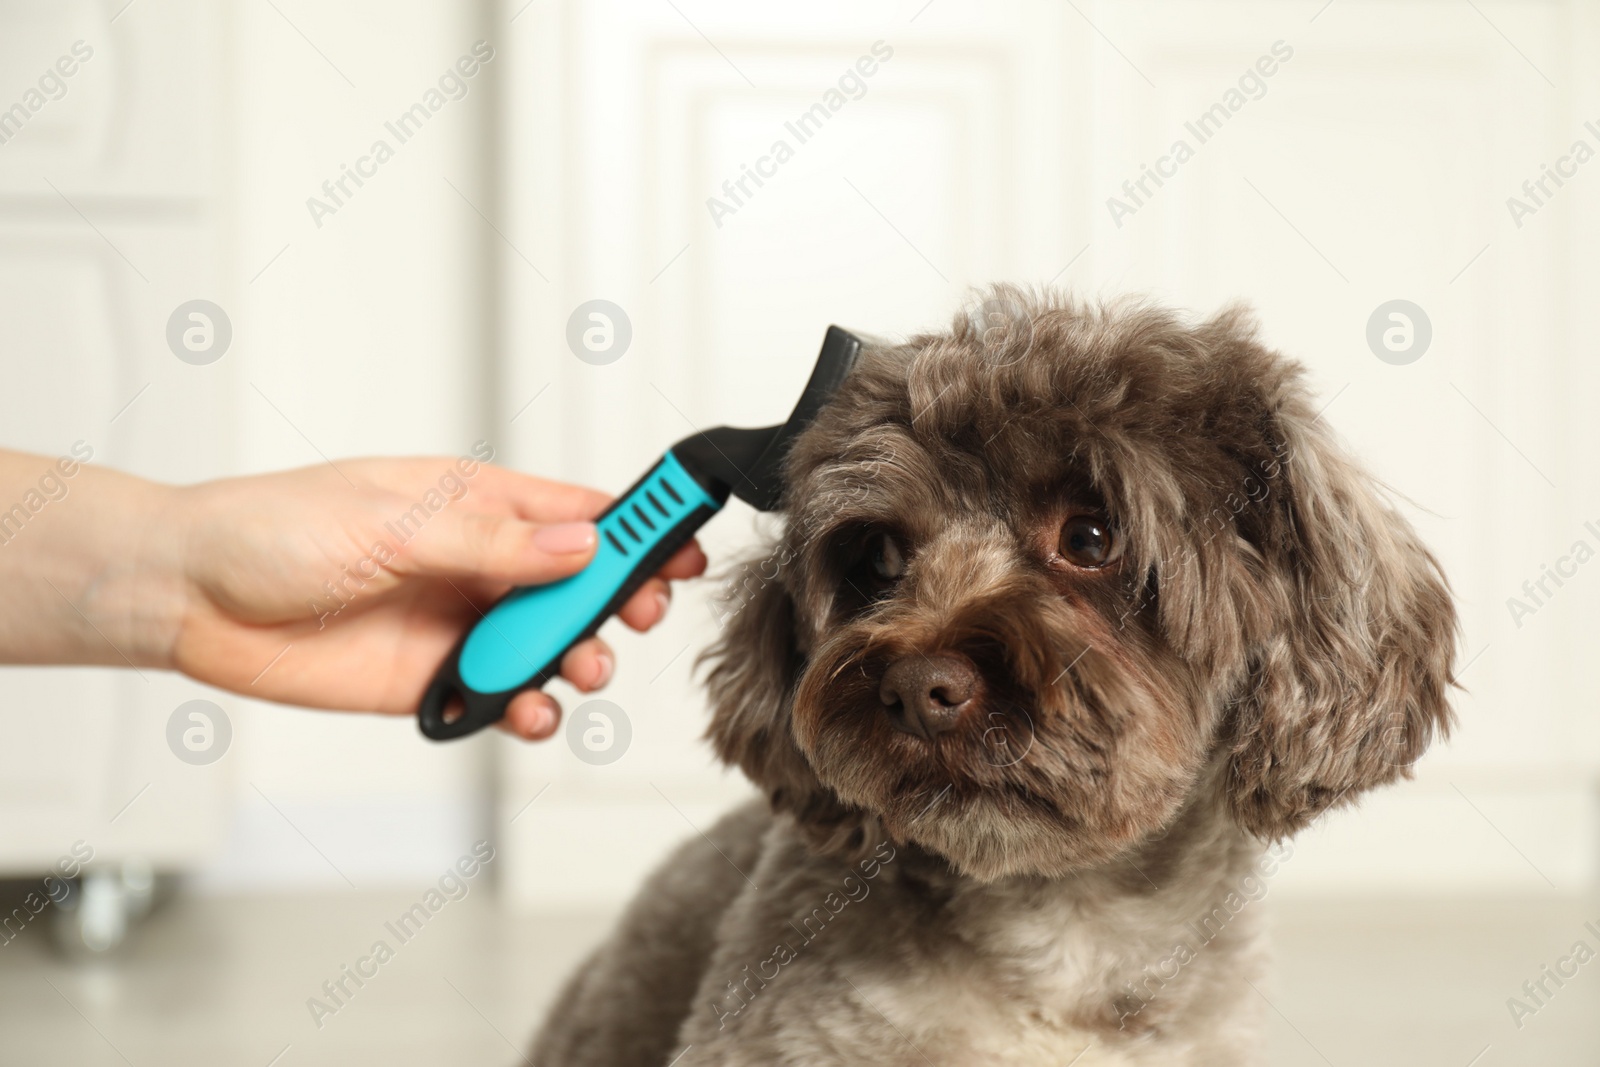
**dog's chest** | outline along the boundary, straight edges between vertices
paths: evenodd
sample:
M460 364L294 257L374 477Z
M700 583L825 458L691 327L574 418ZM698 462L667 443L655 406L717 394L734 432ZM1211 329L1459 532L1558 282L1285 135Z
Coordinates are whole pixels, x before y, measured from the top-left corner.
M1171 1067L1173 1060L1140 1056L1123 1041L1073 1023L1056 1005L1048 1004L981 969L925 971L912 980L855 981L832 1021L817 1020L829 1034L827 1044L847 1061L913 1067L980 1064L1013 1067L1146 1067L1159 1063Z
M897 984L917 1005L903 1005L924 1022L939 1018L940 1048L969 1048L972 1064L1057 1065L1122 1067L1189 1062L1194 1045L1204 1042L1215 1022L1194 1019L1195 1008L1212 1015L1217 1005L1198 1004L1190 982L1166 982L1156 991L1149 964L1169 956L1177 935L1172 916L1135 901L1103 901L1091 906L1055 890L1006 893L991 888L968 899L957 896L938 919L938 934L922 944L936 945L924 981Z
M1183 1062L1153 1034L1140 1037L1117 1028L1118 985L1125 982L1130 960L1147 950L1111 917L1089 914L1063 900L1033 900L1023 896L998 907L992 898L975 907L956 900L921 941L924 956L903 972L887 976L876 968L852 978L833 1030L834 1037L856 1045L861 1062L924 1064L994 1064L1012 1067L1135 1067ZM867 1006L868 1025L862 1027L859 1006Z

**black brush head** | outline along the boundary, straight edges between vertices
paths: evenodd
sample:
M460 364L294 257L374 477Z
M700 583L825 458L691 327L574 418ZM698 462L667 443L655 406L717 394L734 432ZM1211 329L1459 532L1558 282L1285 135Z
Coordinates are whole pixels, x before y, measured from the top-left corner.
M711 480L761 511L776 511L781 505L783 493L783 461L795 437L806 428L847 378L865 345L861 338L837 326L829 326L813 372L787 422L774 426L749 429L719 427L698 433L677 443L672 450L685 467L702 482Z

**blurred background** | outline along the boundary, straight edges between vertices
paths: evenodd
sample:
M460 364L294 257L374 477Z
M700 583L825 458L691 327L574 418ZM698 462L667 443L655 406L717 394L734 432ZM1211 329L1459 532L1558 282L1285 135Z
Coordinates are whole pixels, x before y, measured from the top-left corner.
M1055 285L1089 297L1141 292L1202 315L1241 299L1255 308L1269 342L1306 362L1330 422L1394 489L1449 571L1464 614L1459 730L1405 784L1308 830L1268 889L1279 963L1269 998L1273 1064L1592 1064L1600 1060L1600 964L1526 993L1581 942L1600 950L1600 723L1591 645L1600 589L1595 346L1590 297L1600 282L1600 9L1579 0L1297 0L1277 3L912 0L775 7L708 0L59 0L0 3L0 444L186 482L370 454L466 454L481 440L511 466L620 491L667 445L701 426L784 419L830 322L889 337L940 325L990 281ZM568 733L533 747L486 734L446 746L424 742L411 722L283 710L151 671L0 669L0 876L9 880L0 940L0 1064L513 1063L558 983L662 854L749 792L709 758L693 660L715 631L711 580L680 591L670 622L644 639L610 626L621 663L603 707L561 691L569 715L631 734L601 760ZM495 858L356 994L334 1001L323 991L480 840ZM702 536L716 563L730 563L764 527L737 501ZM76 874L71 894L35 915L18 903L51 872Z

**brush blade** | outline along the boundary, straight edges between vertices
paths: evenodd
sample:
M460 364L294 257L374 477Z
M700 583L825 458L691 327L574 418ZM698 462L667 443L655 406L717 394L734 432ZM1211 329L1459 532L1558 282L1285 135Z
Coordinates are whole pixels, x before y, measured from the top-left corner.
M829 327L811 376L788 420L782 424L752 430L721 427L699 433L677 444L673 450L694 470L725 485L731 492L760 511L774 511L782 506L784 461L794 440L814 419L841 386L857 362L865 343L860 337L835 325Z

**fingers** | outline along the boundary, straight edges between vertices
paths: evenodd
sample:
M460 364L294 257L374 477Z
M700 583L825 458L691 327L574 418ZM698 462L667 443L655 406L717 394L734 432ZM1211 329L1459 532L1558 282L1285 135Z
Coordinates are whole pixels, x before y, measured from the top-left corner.
M605 509L612 499L608 494L587 487L535 477L495 466L482 466L473 480L486 496L505 502L511 513L533 522L561 522L592 519Z
M402 573L443 575L450 577L482 577L513 585L544 584L580 571L594 556L598 533L591 522L563 522L541 525L515 518L468 512L444 511L436 514L401 551L388 566Z
M698 541L692 540L674 554L661 569L658 573L661 577L672 580L684 580L702 575L707 567L707 558Z
M648 579L621 608L616 616L632 629L643 632L654 626L664 618L670 605L670 589L666 581L658 577Z
M582 692L592 692L606 686L615 672L615 655L608 645L600 638L589 638L575 646L562 658L561 676Z
M706 557L697 542L692 541L677 552L654 577L646 581L616 614L631 629L642 632L654 627L665 617L671 602L671 590L668 580L681 580L695 577L703 573L707 564Z
M529 741L544 740L556 734L561 718L561 706L553 697L540 690L528 690L514 697L497 726L505 732ZM598 638L590 638L576 646L563 658L561 676L581 692L591 692L604 686L614 673L615 657L608 645Z
M593 558L599 536L594 524L580 521L540 525L513 518L476 513L441 513L410 542L388 566L399 573L441 575L460 578L481 578L512 585L545 584L578 572ZM661 619L670 596L664 579L683 580L703 574L708 562L698 543L692 541L676 552L653 578L648 580L620 615L634 629L645 630Z
M544 479L462 457L438 457L370 458L347 461L341 467L355 474L359 480L414 502L431 492L450 499L452 506L461 506L471 510L519 517L529 521L544 523L591 519L604 509L611 499L607 494L586 487Z
M543 740L553 735L559 726L561 711L559 703L553 698L539 690L530 690L515 696L508 706L505 716L498 724L499 728L523 739L532 741Z
M667 579L680 580L695 577L703 573L707 564L706 557L697 542L692 541L676 553L653 578L647 580L617 613L618 617L632 629L642 632L654 627L665 617L671 602L671 588Z

